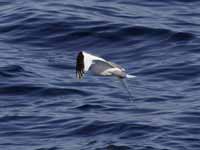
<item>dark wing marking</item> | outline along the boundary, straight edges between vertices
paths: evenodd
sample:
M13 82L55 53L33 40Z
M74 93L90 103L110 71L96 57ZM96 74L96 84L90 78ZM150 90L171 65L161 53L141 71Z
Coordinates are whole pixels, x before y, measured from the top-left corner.
M78 57L77 55L76 66L76 76L79 80L80 79L83 77L84 71L84 56L82 52L79 52Z

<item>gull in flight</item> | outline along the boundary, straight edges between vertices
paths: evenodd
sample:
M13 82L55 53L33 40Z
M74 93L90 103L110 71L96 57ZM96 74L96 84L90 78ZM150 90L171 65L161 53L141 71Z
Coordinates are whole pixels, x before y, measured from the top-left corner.
M94 74L100 76L115 76L119 78L120 79L127 90L130 96L132 97L131 92L130 92L128 87L126 83L123 79L126 78L132 78L137 77L132 75L127 74L125 69L119 65L116 64L112 62L108 61L104 59L88 53L84 51L80 51L77 57L76 66L76 76L78 79L82 79L84 75L87 71L91 71Z

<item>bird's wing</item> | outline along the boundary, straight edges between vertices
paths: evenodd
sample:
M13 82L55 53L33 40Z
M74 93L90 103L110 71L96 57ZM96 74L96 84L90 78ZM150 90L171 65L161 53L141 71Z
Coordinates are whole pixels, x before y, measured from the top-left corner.
M76 64L76 77L79 79L81 79L84 73L84 57L82 52L80 52L77 57Z
M84 73L88 71L91 66L94 62L94 60L106 61L104 59L82 51L82 52L79 53L77 57L76 66L76 75L78 79L81 79L82 78Z
M114 67L110 65L107 61L97 60L93 60L92 64L90 68L90 69L94 74L99 75L103 75L104 73L105 72Z
M84 73L91 69L92 72L98 75L103 75L104 73L102 72L108 71L109 68L109 72L115 75L120 77L124 77L124 75L125 69L118 65L109 61L107 61L104 59L88 53L83 51L79 53L77 57L76 70L76 74L78 79L80 79L82 78Z
M106 60L104 60L104 59L93 55L85 52L82 52L84 57L84 66L85 64L84 68L84 72L87 72L90 68L90 67L94 62L94 61L98 60L104 62L106 62Z
M121 66L112 62L108 61L106 62L109 63L112 67L117 68L121 69L119 70L126 71L124 70L126 69Z
M113 75L117 77L122 78L126 77L126 73L121 69L115 66L114 66L107 61L95 60L94 60L92 65L91 65L90 69L94 74L99 75Z

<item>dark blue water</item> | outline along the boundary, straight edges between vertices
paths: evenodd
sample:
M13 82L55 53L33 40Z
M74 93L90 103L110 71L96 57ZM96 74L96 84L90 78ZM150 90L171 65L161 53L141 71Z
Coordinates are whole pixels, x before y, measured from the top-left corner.
M200 2L196 0L168 0L158 1L138 0L134 1L130 0L85 0L81 1L75 0L42 0L0 0L0 150L134 150L200 150L200 144L200 22ZM115 78L93 76L89 74L81 81L75 79L75 62L77 53L82 50L87 51L119 64L126 68L130 74L136 75L137 78L127 81L134 98L134 102L130 102L127 93Z

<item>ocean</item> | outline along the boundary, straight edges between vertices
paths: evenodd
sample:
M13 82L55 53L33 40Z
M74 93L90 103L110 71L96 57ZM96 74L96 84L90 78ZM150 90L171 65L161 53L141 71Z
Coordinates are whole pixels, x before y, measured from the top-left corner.
M56 1L50 0L0 0L0 7L0 140L0 150L200 150L200 144L200 22L200 0L165 0L161 1L155 0L150 1L146 0L81 0L60 0ZM123 66L129 74L136 75L135 79L127 79L127 83L134 98L130 101L128 94L117 78L107 77L100 77L87 73L82 80L76 80L76 55L83 50L96 55Z

